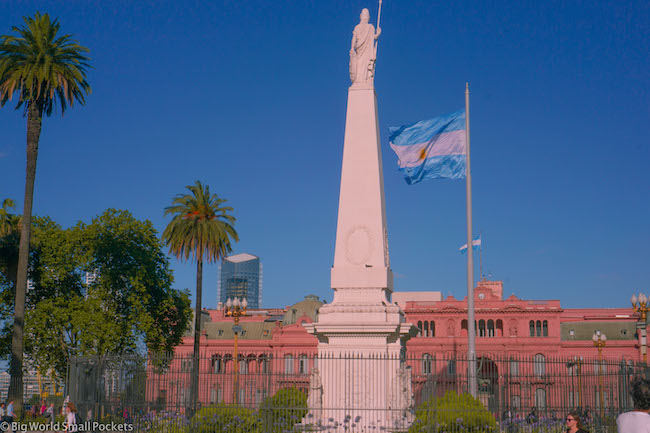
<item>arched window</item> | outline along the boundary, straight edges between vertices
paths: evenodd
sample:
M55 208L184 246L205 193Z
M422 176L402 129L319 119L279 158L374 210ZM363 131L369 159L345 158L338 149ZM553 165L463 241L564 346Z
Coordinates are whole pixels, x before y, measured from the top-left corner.
M548 337L548 321L546 320L544 320L542 326L542 333L543 337Z
M478 336L481 337L485 337L486 335L486 327L485 320L481 319L478 323Z
M302 355L300 356L299 363L299 374L307 374L308 370L308 360L307 355Z
M245 358L242 354L238 354L238 364L239 372L240 374L244 374L248 373L248 365Z
M435 323L436 322L432 321L430 323L430 335L431 337L435 337Z
M222 357L219 355L213 355L211 360L212 366L212 372L215 373L223 373L223 366Z
M285 374L293 374L294 370L294 359L292 355L286 355L285 358L285 369L284 367Z
M429 324L426 320L424 323L424 337L429 337Z
M536 376L540 377L545 375L545 356L542 354L536 354L534 358L534 371Z
M423 326L422 321L418 321L417 324L417 326L420 332L420 335L424 335L422 334L423 330Z
M491 318L487 321L487 325L488 337L494 337L495 335L495 331L494 322Z
M541 412L546 410L546 390L542 388L537 388L535 392L535 406L537 410Z
M263 354L259 356L259 372L264 374L269 373L269 363L268 356Z
M468 323L466 319L463 319L461 322L461 336L467 336L468 332Z
M542 328L541 321L538 320L536 323L536 335L537 337L541 337L542 335Z
M496 334L498 337L502 337L503 335L503 321L500 319L499 318L496 322Z
M530 337L534 337L535 335L535 325L534 321L531 320L529 323L530 333Z
M426 353L422 355L422 374L431 374L432 372L432 364L431 360L432 358L430 354Z

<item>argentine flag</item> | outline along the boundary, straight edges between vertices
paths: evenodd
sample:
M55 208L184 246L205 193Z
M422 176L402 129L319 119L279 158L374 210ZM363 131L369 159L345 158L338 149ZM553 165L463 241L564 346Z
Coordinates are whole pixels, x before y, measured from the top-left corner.
M389 137L390 145L397 155L399 168L408 184L414 184L426 179L446 178L451 179L464 179L466 172L466 146L465 123L465 111L462 110L428 120L420 121L412 124L389 128Z
M480 250L481 248L481 240L480 233L472 242L473 249L476 250ZM464 255L467 251L467 244L464 244L463 246L459 248L459 251Z

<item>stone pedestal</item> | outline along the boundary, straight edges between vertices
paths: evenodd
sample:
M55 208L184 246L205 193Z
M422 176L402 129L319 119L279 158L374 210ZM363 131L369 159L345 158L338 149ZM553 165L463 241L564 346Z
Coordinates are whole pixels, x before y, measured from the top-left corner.
M353 87L349 88L335 254L331 275L331 286L334 291L333 302L320 308L318 322L304 326L318 338L318 367L322 384L322 407L310 413L319 413L320 420L305 420L310 423L354 425L355 431L378 431L382 427L390 429L402 429L408 422L408 410L412 400L410 394L410 371L406 371L400 360L406 340L415 334L417 328L405 322L404 315L399 307L391 302L393 279L389 260L382 166L375 89Z

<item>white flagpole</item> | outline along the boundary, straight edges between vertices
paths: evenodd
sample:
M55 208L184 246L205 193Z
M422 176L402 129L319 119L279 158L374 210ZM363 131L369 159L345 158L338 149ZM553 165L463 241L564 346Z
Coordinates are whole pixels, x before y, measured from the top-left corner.
M467 289L468 293L467 297L468 313L468 385L470 394L474 397L477 397L477 379L476 362L475 335L476 331L475 326L474 301L474 279L473 256L472 215L472 199L471 180L470 157L470 127L469 104L469 92L468 83L466 83L465 99L466 121L466 185L467 207L467 266Z

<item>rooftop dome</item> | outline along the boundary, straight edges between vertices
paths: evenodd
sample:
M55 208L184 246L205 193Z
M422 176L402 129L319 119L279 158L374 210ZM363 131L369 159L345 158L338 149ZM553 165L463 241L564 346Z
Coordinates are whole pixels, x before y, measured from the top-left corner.
M288 325L296 323L299 318L303 316L309 316L313 321L317 320L319 308L324 304L316 295L307 295L303 300L289 307L282 321L282 325Z

